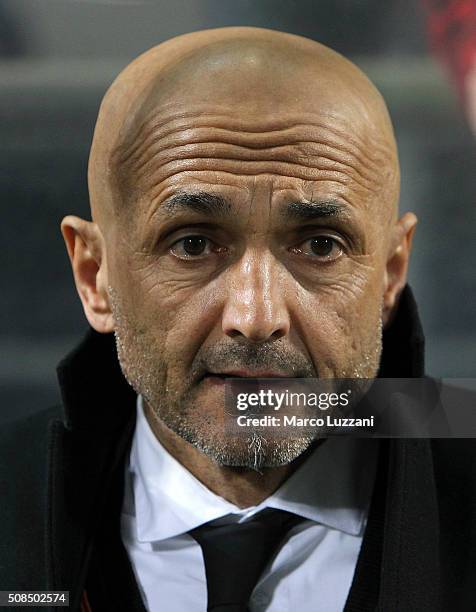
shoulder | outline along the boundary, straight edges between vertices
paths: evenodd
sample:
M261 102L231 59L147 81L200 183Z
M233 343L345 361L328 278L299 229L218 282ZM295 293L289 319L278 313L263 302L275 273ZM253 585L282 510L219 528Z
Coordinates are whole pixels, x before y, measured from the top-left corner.
M476 504L476 441L471 438L455 438L453 439L432 439L431 443L436 489L440 497L464 496L468 501L472 500Z
M441 501L461 499L464 504L476 504L476 442L474 437L459 437L474 434L476 417L476 393L471 390L440 383L438 392L440 402L443 407L449 426L449 431L453 433L454 437L442 438L435 438L430 441L433 461L435 482L438 497Z
M41 410L35 413L8 423L1 428L0 435L0 485L3 499L8 499L7 504L10 508L24 506L25 498L29 497L31 501L37 496L43 498L46 494L46 485L48 477L48 458L49 432L54 423L62 421L62 410L60 406L56 406Z
M476 579L475 551L476 547L476 445L474 439L436 439L431 441L433 460L434 487L439 519L439 539L440 561L443 583L447 588L442 590L446 595L445 602L448 609L468 610L473 608Z
M61 406L55 406L40 410L30 415L16 419L3 425L0 430L0 452L2 459L0 466L0 474L4 471L10 473L12 464L8 462L12 460L14 464L24 461L28 462L31 455L31 451L42 447L47 444L47 440L49 428L54 421L61 420L63 414Z
M0 508L0 583L0 589L17 588L44 588L44 577L39 575L45 568L39 568L37 559L45 559L45 533L48 499L48 460L49 432L54 423L62 422L62 408L58 406L42 410L3 425L0 432L0 493L2 500Z
M435 470L435 476L440 480L442 486L449 478L456 489L459 483L470 486L473 491L476 484L476 445L474 437L476 433L476 391L439 382L438 387L439 401L444 410L452 437L431 439L431 445Z

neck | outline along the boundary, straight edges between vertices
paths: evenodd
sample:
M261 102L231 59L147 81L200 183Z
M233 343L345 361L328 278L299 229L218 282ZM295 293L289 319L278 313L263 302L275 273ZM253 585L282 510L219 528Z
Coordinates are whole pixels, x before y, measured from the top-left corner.
M240 508L244 508L257 505L272 494L297 468L308 454L304 452L299 458L284 466L269 468L263 468L261 472L249 468L222 466L176 434L160 420L155 417L147 404L144 400L144 413L154 434L167 451L212 492L222 497Z

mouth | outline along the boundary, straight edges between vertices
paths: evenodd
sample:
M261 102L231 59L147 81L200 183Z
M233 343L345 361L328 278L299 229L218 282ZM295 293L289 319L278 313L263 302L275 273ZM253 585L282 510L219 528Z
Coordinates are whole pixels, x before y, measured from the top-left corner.
M293 377L287 373L265 370L247 370L244 369L240 370L232 370L220 372L215 372L207 371L202 377L201 382L207 381L213 384L224 384L226 379L239 379L278 378L280 379Z

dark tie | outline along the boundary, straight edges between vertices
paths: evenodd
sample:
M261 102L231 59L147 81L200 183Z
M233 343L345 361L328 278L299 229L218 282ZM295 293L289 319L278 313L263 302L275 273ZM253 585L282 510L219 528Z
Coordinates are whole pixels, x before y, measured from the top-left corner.
M305 519L289 512L269 508L264 510L245 522L221 525L205 524L189 532L201 547L205 563L208 597L207 612L246 612L251 594L265 566L277 549L286 534L291 528Z

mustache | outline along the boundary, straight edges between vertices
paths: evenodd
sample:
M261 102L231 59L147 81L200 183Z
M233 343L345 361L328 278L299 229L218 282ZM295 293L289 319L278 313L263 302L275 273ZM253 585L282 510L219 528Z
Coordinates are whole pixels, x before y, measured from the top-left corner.
M233 369L258 370L277 370L290 377L299 378L318 377L318 373L311 360L287 346L275 342L271 344L223 344L204 348L197 355L192 365L192 377L194 381L201 379L210 371L216 372Z

